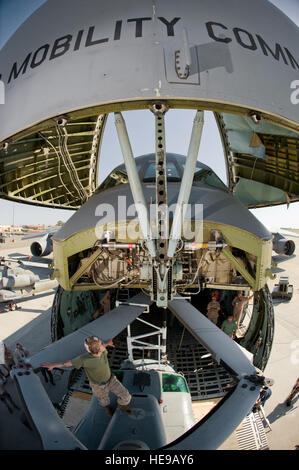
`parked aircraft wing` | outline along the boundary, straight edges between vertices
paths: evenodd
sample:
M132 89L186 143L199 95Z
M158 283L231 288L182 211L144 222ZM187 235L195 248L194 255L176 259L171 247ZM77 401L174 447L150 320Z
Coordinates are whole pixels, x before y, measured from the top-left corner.
M294 237L295 238L299 238L299 233L293 232L292 229L285 229L279 228L281 229L271 229L271 231L273 234L274 235L276 233L280 234L284 236Z
M56 229L47 230L42 232L38 232L27 234L29 235L24 235L22 238L22 240L30 239L34 238L43 237L47 235L50 236L54 235L60 228L60 227Z
M130 299L130 305L121 305L104 315L67 336L48 346L29 358L27 362L31 364L34 369L39 368L41 363L46 362L64 362L73 358L85 352L84 345L84 339L93 335L100 337L103 341L116 337L124 328L135 320L152 302L149 297L143 294L139 294Z

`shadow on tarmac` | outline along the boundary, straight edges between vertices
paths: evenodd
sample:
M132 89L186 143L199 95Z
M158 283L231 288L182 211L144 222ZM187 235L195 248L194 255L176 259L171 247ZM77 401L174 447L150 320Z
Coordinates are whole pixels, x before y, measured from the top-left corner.
M299 398L299 396L293 400L291 406L287 407L285 403L279 403L267 417L270 423L271 424L282 417L294 411L298 408L298 406L294 407L295 404Z

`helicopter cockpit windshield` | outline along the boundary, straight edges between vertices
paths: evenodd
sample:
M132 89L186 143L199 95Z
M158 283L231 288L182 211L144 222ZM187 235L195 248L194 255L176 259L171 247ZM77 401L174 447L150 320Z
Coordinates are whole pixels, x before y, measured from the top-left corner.
M227 190L226 186L214 172L211 168L198 161L197 161L194 175L193 184L195 186L204 184L218 189ZM148 183L155 183L156 179L156 171L155 154L149 154L136 158L136 167L141 182ZM183 175L186 160L186 156L171 153L167 153L167 182L181 182ZM128 183L128 179L125 165L123 164L113 170L96 191L99 192L111 188L120 184Z

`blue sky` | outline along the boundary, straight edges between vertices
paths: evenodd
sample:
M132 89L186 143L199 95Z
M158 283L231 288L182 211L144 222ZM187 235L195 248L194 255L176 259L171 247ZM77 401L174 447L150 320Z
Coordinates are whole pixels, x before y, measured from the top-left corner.
M0 224L13 224L13 205L14 207L14 221L15 225L44 223L49 224L54 224L59 220L67 220L73 212L62 210L48 209L10 202L0 199ZM149 111L124 112L133 150L135 156L154 152L154 120L152 115ZM0 49L11 35L34 10L47 0L0 0ZM198 159L212 168L225 183L226 181L226 172L222 146L218 130L212 114L207 112L205 118L205 125ZM171 110L167 113L166 126L166 137L167 151L186 154L192 126L194 111ZM104 138L100 162L100 183L112 169L123 161L112 116L109 116ZM299 227L299 202L291 205L288 210L286 206L279 206L271 208L259 209L252 211L264 224L270 227L278 226L277 221L288 227ZM299 0L271 0L272 3L283 11L298 25L299 21Z

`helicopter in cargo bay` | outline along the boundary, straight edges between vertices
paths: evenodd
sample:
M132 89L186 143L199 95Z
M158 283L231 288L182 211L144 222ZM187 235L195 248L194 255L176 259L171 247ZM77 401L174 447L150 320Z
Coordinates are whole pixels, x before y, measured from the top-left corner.
M213 367L222 367L230 376L230 386L218 392L223 399L204 419L166 443L163 439L158 444L170 449L216 449L231 433L252 408L266 379L256 369L264 370L270 355L274 332L274 312L267 281L272 278L272 248L289 255L295 247L286 240L277 238L250 213L249 209L299 201L298 146L298 113L291 99L298 66L295 55L299 32L296 26L266 0L242 2L242 8L236 12L234 1L208 3L168 1L142 2L116 0L110 4L87 0L83 12L79 0L51 0L40 7L21 26L0 51L2 81L6 84L7 105L0 109L0 189L2 198L38 206L76 210L69 220L39 248L53 247L53 276L59 283L52 310L52 344L29 358L26 373L16 368L13 379L19 394L26 404L26 415L44 448L107 448L112 441L105 432L92 444L94 402L72 432L63 425L34 373L42 362L68 360L81 352L83 335L93 334L107 339L120 336L140 317L155 316L159 328L170 327L161 332L163 345L170 350L178 335L184 346L185 329L191 336L185 338L189 345L195 340L210 355ZM235 342L205 316L211 295L218 295L224 311L229 312L234 297L239 291L254 299L248 310L247 324L240 328ZM227 169L227 186L222 182L211 168L197 161L206 110L214 113L222 141ZM136 157L133 152L123 112L146 109L154 121L155 152ZM168 152L165 125L170 109L194 109L194 119L187 155ZM100 152L107 118L112 112L124 163L111 171L107 178L98 186ZM127 368L121 377L139 386L138 399L145 399L146 378L138 370ZM108 290L110 294L110 311L101 311L101 302ZM195 361L192 366L197 375L211 367L210 362L202 366ZM122 448L134 448L141 439L136 436ZM58 8L61 12L55 23L46 21ZM19 104L24 98L29 105L24 113L19 112ZM48 420L57 431L55 438L44 424ZM200 381L196 374L196 392L200 400ZM44 404L42 413L38 403Z

